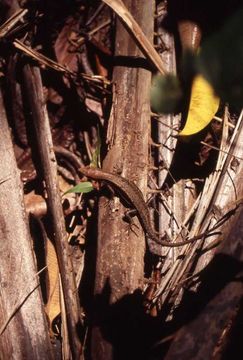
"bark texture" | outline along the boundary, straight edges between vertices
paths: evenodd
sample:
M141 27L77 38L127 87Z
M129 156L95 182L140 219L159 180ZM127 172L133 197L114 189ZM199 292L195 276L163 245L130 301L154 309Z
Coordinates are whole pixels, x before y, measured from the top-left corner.
M240 306L242 300L243 292L242 275L243 277L243 249L242 245L243 231L243 212L241 203L237 209L232 221L228 223L228 236L226 230L224 241L218 250L210 263L203 271L203 281L201 285L197 290L195 301L191 306L192 311L190 315L191 321L179 331L166 357L166 360L183 359L212 359L217 350L217 348L224 337L224 333L231 320L235 315ZM189 310L184 309L185 313Z
M26 94L28 95L30 113L34 124L36 141L38 146L38 152L40 156L40 167L43 173L48 197L47 199L48 209L52 218L53 235L58 262L62 283L70 346L73 359L79 359L81 352L81 344L79 336L81 326L79 313L80 309L79 301L70 250L68 246L67 236L59 188L57 173L57 168L50 128L49 120L46 108L44 102L42 83L39 68L25 65L23 72L24 77Z
M136 337L139 332L139 322L133 321L140 316L141 288L143 284L145 242L142 230L136 218L133 219L136 226L126 223L123 218L126 209L118 197L114 197L110 201L104 197L100 199L99 208L97 256L95 282L95 297L93 313L93 323L91 345L92 359L97 359L134 358L138 355L137 351L143 351L140 341ZM148 143L150 131L150 95L151 73L144 68L147 63L131 37L121 23L117 20L115 59L115 67L113 75L114 89L113 104L109 121L107 138L108 152L103 164L105 170L118 173L137 184L137 185L146 195L148 162ZM153 37L153 1L144 2L128 0L124 3L152 42Z
M38 283L38 275L36 275L36 270L31 241L24 208L22 184L20 180L20 172L18 171L12 145L11 137L6 117L2 96L0 92L0 156L1 160L0 167L1 171L0 188L0 294L0 325L1 329L0 340L0 355L1 359L52 359L51 347L45 315Z

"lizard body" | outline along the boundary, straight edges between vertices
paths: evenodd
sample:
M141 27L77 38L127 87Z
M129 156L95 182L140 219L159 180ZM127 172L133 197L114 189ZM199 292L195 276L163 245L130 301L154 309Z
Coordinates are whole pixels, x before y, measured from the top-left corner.
M172 247L176 247L184 245L192 242L202 237L196 237L181 242L173 243L167 241L161 240L159 236L154 231L151 223L149 211L147 206L144 200L143 195L141 191L134 183L119 175L108 172L102 170L97 168L86 167L82 167L78 169L83 175L89 178L96 180L101 180L109 184L116 189L127 199L132 206L136 209L138 218L145 233L147 237L159 244L163 246Z

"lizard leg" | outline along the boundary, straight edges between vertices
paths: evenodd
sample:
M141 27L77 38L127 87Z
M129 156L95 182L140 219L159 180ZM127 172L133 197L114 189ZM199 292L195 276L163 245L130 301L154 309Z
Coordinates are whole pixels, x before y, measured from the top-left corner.
M136 214L137 216L137 210L135 209L130 209L125 212L123 217L124 221L128 222L130 225L131 231L132 231L137 235L136 231L133 229L135 228L139 229L139 226L134 222L133 218Z
M128 209L130 210L126 210L123 217L125 221L126 221L131 224L133 223L133 217L137 215L137 210L135 209Z

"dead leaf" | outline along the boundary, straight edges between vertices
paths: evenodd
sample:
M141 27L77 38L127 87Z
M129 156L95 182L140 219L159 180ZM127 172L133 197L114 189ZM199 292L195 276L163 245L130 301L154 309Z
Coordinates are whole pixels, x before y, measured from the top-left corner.
M206 127L210 122L213 118L218 109L220 101L218 97L216 96L212 87L206 79L201 75L197 75L194 80L192 86L191 97L188 114L185 126L179 134L181 136L188 136L197 133Z

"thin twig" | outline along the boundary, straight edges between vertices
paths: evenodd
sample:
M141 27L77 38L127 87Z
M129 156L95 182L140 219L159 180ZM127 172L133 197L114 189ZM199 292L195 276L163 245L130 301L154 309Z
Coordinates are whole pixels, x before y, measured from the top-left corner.
M28 11L27 9L20 9L9 18L5 23L0 26L0 39L4 37L23 17Z
M223 150L217 147L204 142L205 141L201 141L200 143L205 146L206 146L210 148L226 154L232 156L230 157L236 158L240 160L243 160L243 158L233 154L230 154L229 151Z
M88 81L92 81L94 83L102 84L106 85L110 85L110 83L107 79L102 76L98 75L88 75L84 73L78 73L78 75L71 71L66 67L63 65L58 63L35 50L34 50L30 47L27 46L22 42L16 39L13 43L15 47L23 52L28 56L40 63L40 65L45 66L54 70L57 71L61 72L67 76L68 76L75 79L79 76ZM103 89L104 92L107 89Z
M88 19L85 25L88 26L92 23L102 10L104 8L105 4L103 3L101 3L95 11L93 15Z
M7 327L9 323L17 312L18 312L23 305L32 293L38 288L40 284L38 283L34 288L25 295L22 298L14 307L7 319L1 327L0 330L0 336L3 334ZM46 266L41 269L41 270L36 273L36 277L37 276L45 270L46 270L47 266Z

